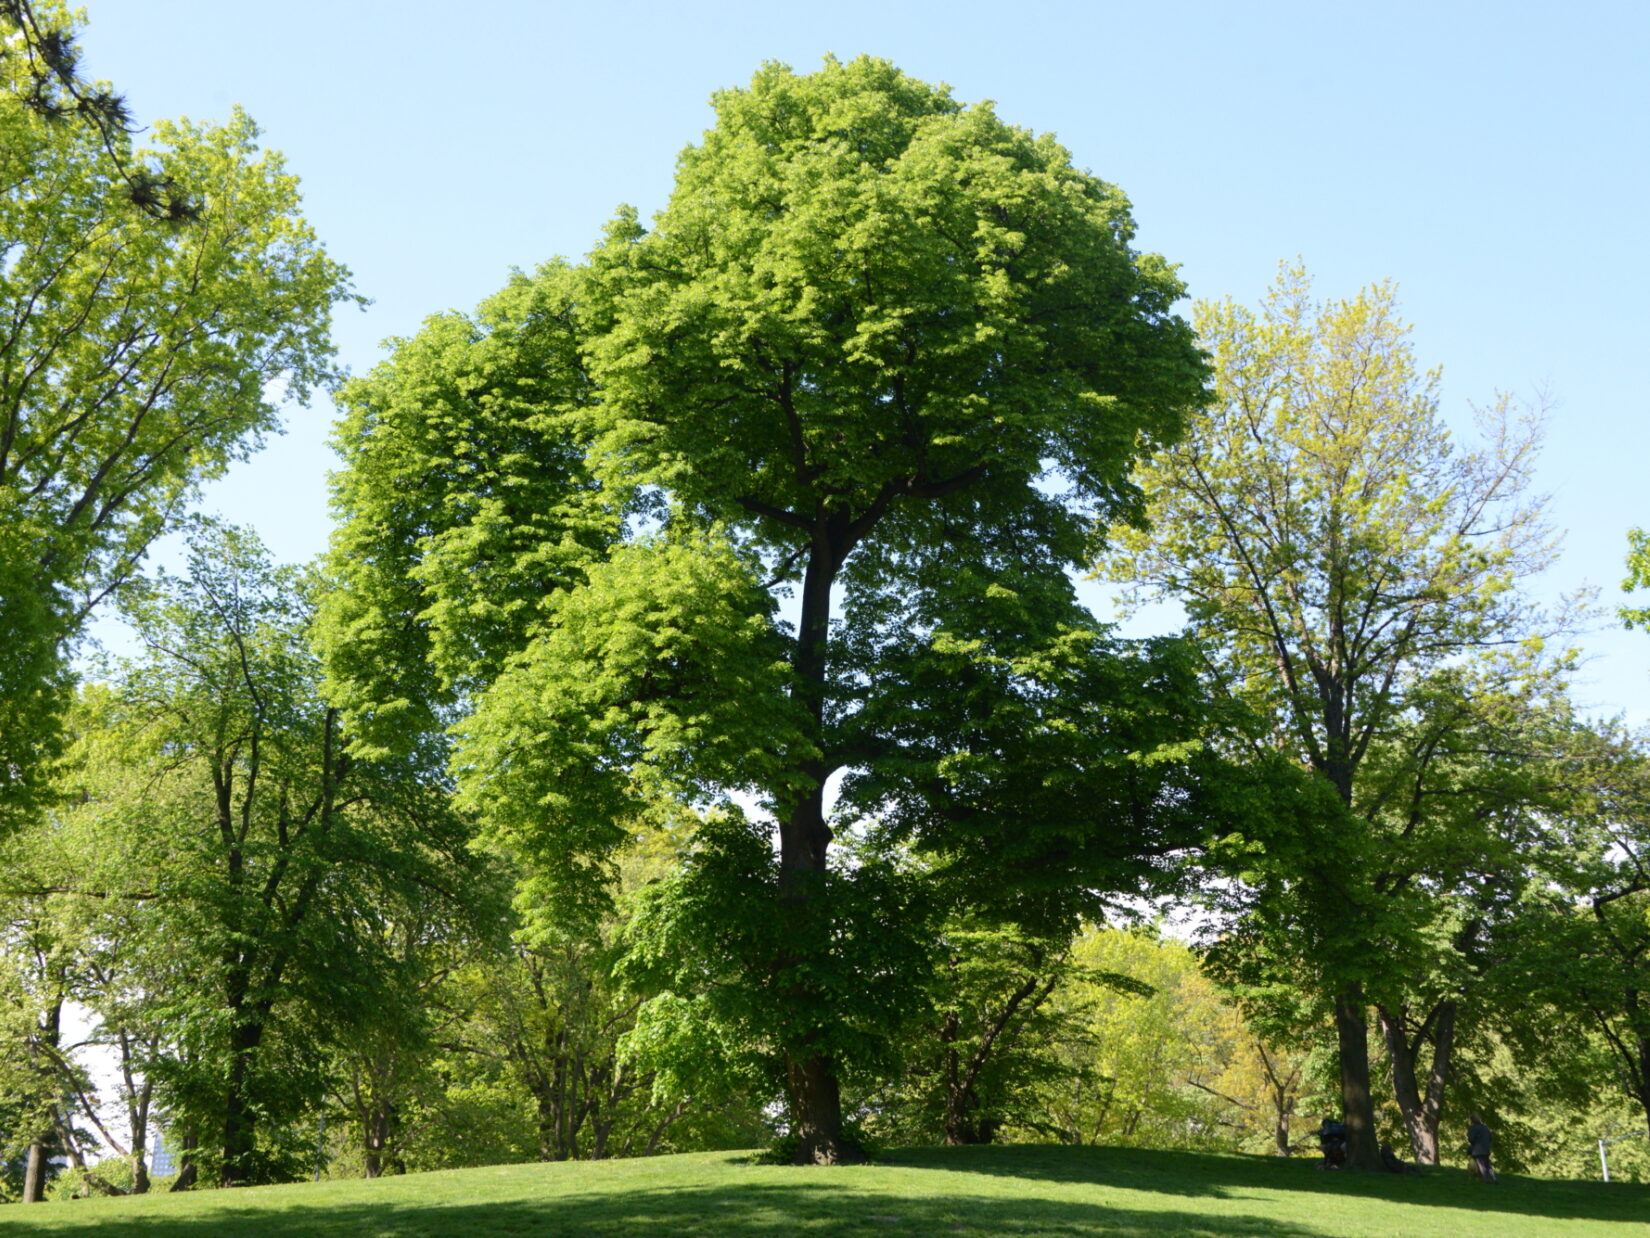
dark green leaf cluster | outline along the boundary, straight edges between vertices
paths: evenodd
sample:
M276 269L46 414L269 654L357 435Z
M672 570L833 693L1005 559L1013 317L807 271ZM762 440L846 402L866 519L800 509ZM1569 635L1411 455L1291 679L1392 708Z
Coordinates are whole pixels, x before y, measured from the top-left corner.
M813 1045L840 1061L849 1081L864 1088L895 1073L904 1052L900 1031L925 1009L924 978L932 966L936 901L922 875L887 858L863 853L855 866L815 878L806 901L781 891L777 864L765 831L736 814L706 817L680 870L640 892L621 974L628 986L657 995L643 1008L628 1046L661 1074L663 1086L686 1095L715 1086L744 1086L761 1095L783 1090L786 1046Z
M39 860L13 864L13 880L58 893L65 915L84 923L82 1000L99 1014L108 1036L145 1046L134 1064L170 1117L173 1138L194 1138L196 1171L228 1184L291 1178L313 1155L313 1145L292 1123L314 1111L331 1080L328 1050L422 1017L394 945L408 920L440 933L480 917L485 893L465 822L451 810L439 746L413 749L392 759L367 761L346 752L336 709L321 700L319 664L308 646L314 574L272 567L253 537L233 530L208 530L195 539L188 574L129 588L122 602L143 649L107 687L85 692L74 719L80 735L68 784L74 794L42 837Z

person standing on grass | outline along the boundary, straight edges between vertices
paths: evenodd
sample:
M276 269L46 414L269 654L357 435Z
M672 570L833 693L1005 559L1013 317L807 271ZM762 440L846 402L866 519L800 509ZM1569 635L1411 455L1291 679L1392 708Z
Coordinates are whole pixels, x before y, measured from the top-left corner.
M1469 1114L1469 1125L1467 1129L1468 1153L1472 1159L1481 1181L1487 1183L1497 1182L1497 1176L1491 1164L1492 1132L1484 1123L1480 1114Z

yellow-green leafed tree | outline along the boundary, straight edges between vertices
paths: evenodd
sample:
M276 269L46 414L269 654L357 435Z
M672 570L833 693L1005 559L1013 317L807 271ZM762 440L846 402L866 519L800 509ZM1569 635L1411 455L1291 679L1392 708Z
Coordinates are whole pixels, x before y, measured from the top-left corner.
M329 310L350 295L347 271L328 257L300 213L298 183L239 110L223 125L162 122L152 126L150 146L136 148L112 104L84 105L87 99L119 99L81 77L74 65L74 24L57 0L0 4L0 523L9 533L0 549L0 825L25 813L44 791L43 765L60 746L58 720L68 700L67 651L92 607L129 575L151 541L172 523L196 484L217 474L279 426L278 404L333 379ZM59 57L62 72L41 58Z
M1301 1056L1260 1040L1201 970L1194 952L1186 944L1145 932L1106 928L1090 932L1074 946L1072 962L1079 979L1059 993L1054 1002L1079 1030L1057 1049L1065 1070L1042 1093L1048 1128L1076 1143L1123 1143L1153 1146L1227 1146L1259 1150L1287 1139L1304 1083ZM1118 976L1152 991L1143 993L1117 983Z
M1151 529L1124 529L1108 570L1143 597L1175 599L1186 608L1192 633L1209 651L1214 678L1273 724L1266 752L1285 752L1314 777L1325 801L1244 854L1243 870L1270 874L1247 888L1271 890L1282 901L1245 922L1264 936L1292 983L1314 991L1338 1031L1342 1098L1356 1166L1378 1168L1369 1074L1368 1007L1376 1002L1395 1012L1404 995L1387 979L1427 969L1413 892L1449 889L1475 869L1463 842L1494 840L1460 813L1443 812L1436 765L1459 757L1457 737L1486 722L1470 708L1479 693L1499 700L1543 674L1539 637L1550 629L1516 586L1550 560L1551 541L1528 487L1539 427L1505 398L1481 412L1482 444L1459 449L1441 415L1438 372L1419 367L1389 283L1340 301L1317 301L1303 268L1286 266L1257 311L1227 301L1200 305L1195 325L1215 364L1215 399L1192 420L1186 439L1140 467ZM1406 1114L1418 1156L1436 1136L1437 1107Z

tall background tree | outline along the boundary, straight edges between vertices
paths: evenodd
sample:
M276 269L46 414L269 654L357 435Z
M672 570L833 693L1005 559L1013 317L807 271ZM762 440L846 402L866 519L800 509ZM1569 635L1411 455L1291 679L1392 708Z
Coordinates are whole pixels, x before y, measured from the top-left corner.
M1438 408L1438 373L1418 370L1390 285L1379 285L1343 302L1315 302L1304 269L1285 266L1258 313L1228 302L1200 305L1196 322L1216 366L1216 398L1178 447L1143 465L1139 478L1148 495L1151 531L1124 530L1111 570L1141 595L1178 600L1187 610L1191 634L1209 650L1217 683L1275 723L1271 744L1291 755L1331 793L1318 812L1284 823L1283 833L1240 862L1278 897L1271 912L1256 911L1227 947L1243 942L1297 959L1331 1005L1339 1043L1343 1102L1356 1166L1378 1167L1367 1045L1370 986L1384 975L1392 944L1413 935L1416 882L1428 858L1415 845L1430 836L1432 855L1451 850L1433 800L1413 794L1443 746L1427 696L1429 677L1465 659L1515 647L1542 629L1518 582L1550 561L1550 543L1528 485L1539 429L1503 400L1483 413L1484 446L1455 450ZM1514 680L1529 669L1509 658L1483 672ZM1453 817L1456 827L1478 829L1471 812Z
M237 111L225 125L158 123L150 146L135 148L118 97L88 81L79 66L73 21L55 0L0 5L0 406L0 519L11 532L0 552L0 818L19 819L44 792L42 764L57 749L57 724L69 692L68 652L91 608L131 572L152 540L173 522L194 486L252 448L278 424L278 405L334 378L327 324L332 306L350 297L347 271L329 259L300 214L298 186L278 155L260 147L257 126Z
M744 823L704 838L744 858L702 868L752 883L741 917L774 926L743 961L789 1103L804 1160L842 1157L840 1072L886 1038L874 1001L857 1011L841 998L877 974L871 925L855 919L889 895L869 889L877 867L832 867L828 783L867 757L846 741L854 714L879 694L880 634L925 629L937 643L949 601L995 583L1005 598L989 629L963 633L984 656L1026 654L1090 620L1073 605L1068 571L1095 553L1093 530L1136 509L1128 470L1138 452L1173 439L1202 397L1204 366L1187 327L1171 310L1182 289L1163 260L1134 252L1127 203L1116 189L1073 168L1065 150L870 58L803 76L770 64L746 88L716 95L717 125L683 155L672 199L650 228L622 213L585 269L553 268L508 290L474 322L441 318L346 395L337 565L345 590L331 612L331 666L340 700L364 726L466 709L457 769L465 800L536 875L533 898L564 907L591 903L628 820L686 805ZM747 817L733 794L751 796L762 811Z
M294 1155L307 1163L314 1145L291 1142L293 1123L318 1111L330 1053L367 1044L416 1021L417 1001L392 928L413 918L462 926L476 883L466 827L451 809L437 751L415 750L393 761L365 762L346 753L337 711L319 698L319 668L306 643L314 575L270 566L255 538L219 530L196 539L187 576L132 583L122 601L142 649L105 688L88 690L77 709L68 802L14 848L11 880L53 898L84 944L66 969L105 1039L130 1049L122 1065L165 1112L184 1181L208 1174L225 1187L292 1175Z

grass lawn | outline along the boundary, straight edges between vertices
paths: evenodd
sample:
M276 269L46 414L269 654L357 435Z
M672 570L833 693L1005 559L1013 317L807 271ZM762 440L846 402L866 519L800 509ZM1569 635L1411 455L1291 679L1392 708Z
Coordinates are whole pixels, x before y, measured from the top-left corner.
M1464 1171L1445 1169L1420 1178L1319 1172L1307 1160L1111 1149L1014 1146L904 1150L878 1165L800 1170L751 1164L746 1154L715 1153L608 1162L518 1165L387 1178L0 1208L0 1234L97 1234L101 1238L462 1238L474 1235L695 1235L752 1238L757 1235L943 1235L1063 1238L1070 1236L1262 1235L1283 1238L1540 1238L1650 1234L1650 1186L1506 1178L1496 1187L1479 1186Z

